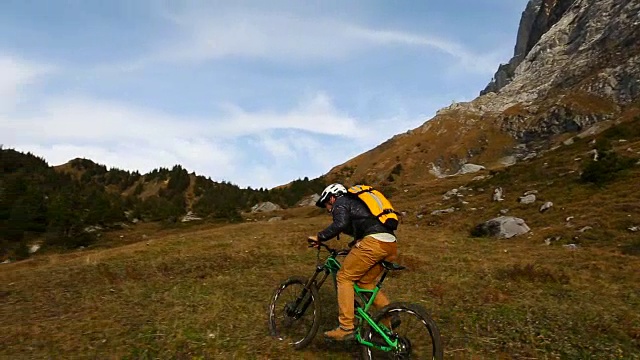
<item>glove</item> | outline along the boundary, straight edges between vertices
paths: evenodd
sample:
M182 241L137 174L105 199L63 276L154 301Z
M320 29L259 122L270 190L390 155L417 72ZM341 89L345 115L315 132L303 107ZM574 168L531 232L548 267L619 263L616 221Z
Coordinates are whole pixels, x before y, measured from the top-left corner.
M320 245L320 243L317 238L317 236L309 236L307 239L307 241L309 245L310 248L315 248L319 249Z

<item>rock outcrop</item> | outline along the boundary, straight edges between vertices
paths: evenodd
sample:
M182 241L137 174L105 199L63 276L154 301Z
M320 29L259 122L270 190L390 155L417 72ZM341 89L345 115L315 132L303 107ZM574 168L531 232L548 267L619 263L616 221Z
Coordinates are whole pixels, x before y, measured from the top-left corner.
M522 16L514 55L509 63L501 65L493 79L479 97L470 102L456 104L440 111L436 117L456 117L462 128L469 123L469 117L480 117L488 120L475 122L475 128L493 124L520 144L504 155L521 160L536 152L550 148L549 140L555 135L567 133L579 133L600 123L618 118L624 108L640 99L640 0L530 0ZM460 118L460 114L469 114L464 118Z
M629 118L640 105L640 0L530 0L522 14L513 57L499 68L494 77L480 96L469 102L457 102L438 111L435 116L417 128L395 136L377 147L331 170L329 178L340 180L340 168L356 169L349 176L376 180L375 175L386 177L400 161L403 176L444 178L461 172L465 164L473 163L489 168L493 166L508 166L531 159L562 144L567 138L566 134L580 135L589 129L605 129L601 124L609 124Z

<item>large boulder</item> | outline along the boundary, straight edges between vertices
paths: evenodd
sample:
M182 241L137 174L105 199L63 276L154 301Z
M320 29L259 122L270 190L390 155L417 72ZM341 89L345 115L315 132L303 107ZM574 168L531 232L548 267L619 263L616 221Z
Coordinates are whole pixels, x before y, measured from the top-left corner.
M316 202L319 200L320 196L319 194L314 194L307 196L300 200L297 204L297 206L302 207L311 206L315 206Z
M474 227L471 234L478 237L488 236L506 239L526 233L530 231L530 229L526 224L524 220L516 217L508 216L500 216L487 221Z
M474 173L485 169L485 167L484 166L475 164L468 163L463 165L459 171L459 174L463 174Z
M263 202L255 205L251 208L251 212L253 213L260 212L269 212L278 210L282 210L280 206L271 202Z

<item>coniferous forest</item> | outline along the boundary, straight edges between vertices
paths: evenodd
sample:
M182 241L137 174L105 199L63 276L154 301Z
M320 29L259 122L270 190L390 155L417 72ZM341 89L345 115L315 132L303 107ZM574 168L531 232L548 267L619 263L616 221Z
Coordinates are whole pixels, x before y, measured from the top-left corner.
M242 221L242 211L248 211L257 203L269 201L285 208L293 206L304 197L321 191L325 184L322 178L310 180L306 178L295 180L287 186L273 189L262 189L242 188L229 182L214 182L210 178L190 173L179 164L170 169L158 168L145 175L115 168L109 169L88 159L75 159L62 166L54 168L42 158L30 153L24 153L11 149L0 148L0 258L10 254L17 259L28 257L28 242L39 238L45 246L69 249L90 245L95 239L95 232L87 230L96 226L107 229L138 221L175 223L189 211L206 220L229 222Z

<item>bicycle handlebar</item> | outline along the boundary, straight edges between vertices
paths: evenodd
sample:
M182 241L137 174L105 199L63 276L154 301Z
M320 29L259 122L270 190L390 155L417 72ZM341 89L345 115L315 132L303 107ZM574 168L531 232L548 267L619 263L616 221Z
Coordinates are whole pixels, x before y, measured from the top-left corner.
M323 246L329 253L330 253L335 256L340 256L347 255L350 251L350 249L344 249L338 250L330 247L324 243L319 241L314 241L310 239L307 239L309 243L309 247L317 247L317 248L319 252Z

